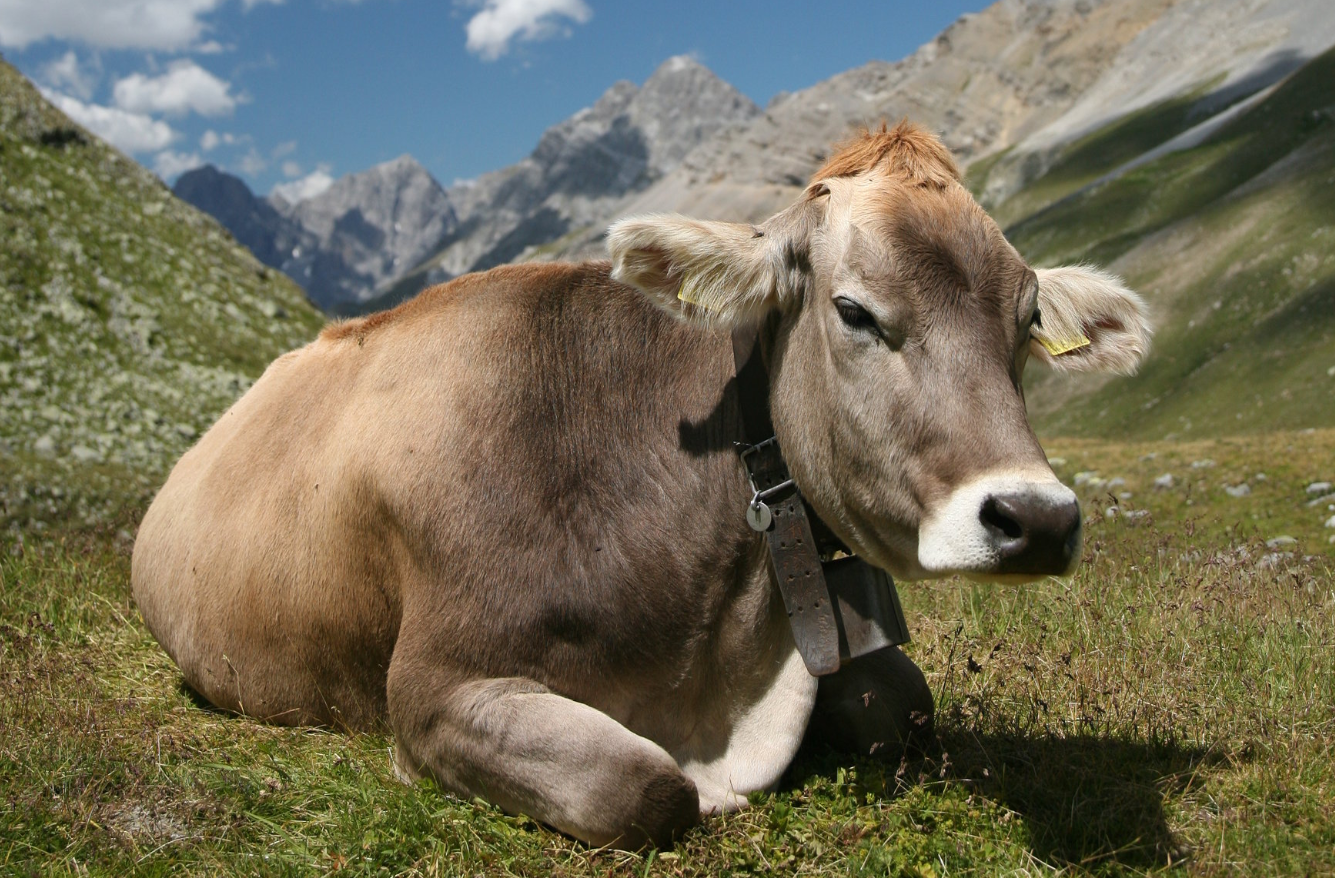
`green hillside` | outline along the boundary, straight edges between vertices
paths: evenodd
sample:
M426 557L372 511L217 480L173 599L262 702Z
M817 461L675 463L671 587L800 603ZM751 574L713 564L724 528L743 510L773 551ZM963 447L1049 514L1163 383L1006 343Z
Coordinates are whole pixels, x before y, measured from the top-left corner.
M1102 184L1078 187L1109 172L1156 143L1146 132L1158 124L1160 143L1182 130L1192 94L1120 121L1075 143L1046 174L993 210L1002 218L1015 215L1015 205L1046 204L1009 224L1006 234L1038 266L1085 261L1108 265L1123 276L1150 301L1157 329L1154 350L1139 375L1128 379L1072 378L1031 370L1030 408L1042 433L1130 438L1182 438L1335 425L1335 91L1335 50L1311 61L1262 101L1193 149L1167 155ZM972 185L981 189L988 166L972 168Z
M0 528L8 530L0 548L51 526L80 528L129 524L178 456L279 353L309 341L323 321L298 288L280 274L263 267L210 218L174 198L156 177L80 128L44 100L18 72L0 60L0 267Z

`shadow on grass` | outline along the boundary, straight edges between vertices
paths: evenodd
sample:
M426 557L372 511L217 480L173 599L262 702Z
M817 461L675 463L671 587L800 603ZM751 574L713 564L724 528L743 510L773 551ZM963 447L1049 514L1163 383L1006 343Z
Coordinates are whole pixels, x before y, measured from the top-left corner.
M1017 813L1026 821L1031 849L1038 858L1053 864L1072 863L1087 866L1113 864L1140 869L1180 862L1188 853L1168 827L1163 805L1166 797L1184 790L1196 769L1215 758L1204 750L1174 741L1128 741L1093 735L1054 736L978 735L968 730L947 728L940 735L946 775Z
M894 798L915 784L942 793L953 787L992 800L1018 815L1025 822L1029 847L1035 857L1054 866L1073 865L1096 871L1123 868L1142 870L1181 863L1190 852L1171 832L1164 809L1164 800L1185 790L1198 768L1219 761L1217 754L1173 740L1124 740L1101 735L1006 734L982 733L957 724L938 729L937 741L929 756L907 759L896 767L883 762L860 772L859 779L884 778L881 798ZM787 774L785 785L799 786L812 775L831 776L850 759L822 745L805 747ZM869 760L858 761L864 769L873 766Z

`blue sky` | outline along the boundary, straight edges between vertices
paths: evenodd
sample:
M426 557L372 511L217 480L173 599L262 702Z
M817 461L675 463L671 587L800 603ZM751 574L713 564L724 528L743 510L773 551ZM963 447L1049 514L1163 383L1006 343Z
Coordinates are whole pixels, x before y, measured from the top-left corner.
M673 3L599 0L42 0L0 0L0 51L67 112L167 178L206 160L243 177L258 192L267 193L278 183L311 193L333 178L410 152L445 185L512 163L530 152L544 129L590 104L618 78L641 83L664 59L689 52L762 106L777 92L798 90L871 59L901 59L962 14L988 6L982 1L813 3L790 0L679 0Z

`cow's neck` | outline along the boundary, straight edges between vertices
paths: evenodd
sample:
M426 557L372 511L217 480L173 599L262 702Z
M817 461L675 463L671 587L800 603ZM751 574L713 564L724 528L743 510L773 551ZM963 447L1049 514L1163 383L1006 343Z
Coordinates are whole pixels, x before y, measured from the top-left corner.
M838 554L850 554L847 548L806 502L790 475L775 434L769 407L770 386L766 344L776 327L774 320L760 326L736 330L732 338L739 421L739 446L753 492L750 507L744 511L751 528L765 534L769 550L770 572L781 592L797 647L810 674L818 676L837 672L843 660L910 639L891 577L856 558L833 559Z

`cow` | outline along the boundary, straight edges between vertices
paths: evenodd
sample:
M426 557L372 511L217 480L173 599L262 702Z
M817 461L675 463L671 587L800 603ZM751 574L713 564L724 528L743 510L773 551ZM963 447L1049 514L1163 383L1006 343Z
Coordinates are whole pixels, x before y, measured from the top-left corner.
M1133 372L1148 348L1146 306L1116 279L1086 266L1031 270L969 193L949 152L934 135L907 123L858 134L827 160L794 204L757 226L652 215L618 221L606 235L610 262L508 265L432 288L391 311L327 326L312 344L281 356L176 465L142 520L132 558L132 591L146 624L197 692L218 708L280 723L391 730L395 771L539 820L592 845L665 845L703 815L744 807L749 793L775 786L811 728L865 754L930 721L933 700L919 668L897 647L874 652L819 680L804 667L760 537L744 516L753 493L734 441L738 401L730 333L753 326L766 361L773 430L797 487L815 515L857 556L903 580L957 575L1018 583L1071 572L1080 557L1081 515L1075 494L1056 478L1027 420L1021 376L1030 357L1058 369Z

